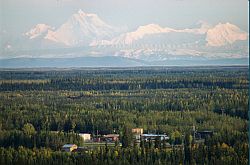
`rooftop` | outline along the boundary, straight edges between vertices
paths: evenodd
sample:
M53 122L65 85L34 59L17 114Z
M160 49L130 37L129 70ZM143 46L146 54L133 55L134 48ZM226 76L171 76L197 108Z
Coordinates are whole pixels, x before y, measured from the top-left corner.
M86 133L79 133L79 135L90 135L92 134Z
M119 134L107 134L109 135L105 135L103 136L107 138L112 137L119 137Z
M163 134L142 134L142 136L155 137L161 136L164 137L169 137L167 135Z
M69 148L75 146L75 144L67 144L63 145L63 148Z

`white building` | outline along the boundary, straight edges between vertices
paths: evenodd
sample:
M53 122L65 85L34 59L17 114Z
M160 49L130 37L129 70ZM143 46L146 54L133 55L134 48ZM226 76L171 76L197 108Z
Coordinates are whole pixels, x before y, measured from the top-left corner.
M158 140L168 140L169 138L167 135L163 134L142 134L141 137L142 140L149 141L150 140L155 141L157 137L158 138L160 139Z
M90 141L91 139L91 134L85 133L79 133L79 135L83 140L84 141Z

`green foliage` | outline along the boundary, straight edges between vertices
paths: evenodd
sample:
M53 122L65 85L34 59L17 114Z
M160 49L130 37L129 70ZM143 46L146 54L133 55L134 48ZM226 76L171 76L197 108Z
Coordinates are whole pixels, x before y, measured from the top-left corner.
M123 132L121 138L122 136L121 142L122 140L122 145L124 148L131 147L133 142L133 137L132 130L131 132L132 127L126 126L123 128Z
M67 70L37 71L33 70L25 71L1 71L0 84L0 147L0 164L185 164L248 164L248 138L247 133L248 113L248 68L242 67L215 67L210 69L202 68L133 68L100 70L96 69L88 70ZM66 143L74 143L82 146L82 140L76 133L81 132L105 134L115 132L121 134L122 149L117 145L112 148L108 147L99 148L85 152L68 154L60 152L61 146ZM171 137L169 141L156 140L147 142L142 141L139 146L133 144L131 128L142 127L144 132L165 133ZM215 132L211 138L207 138L204 144L196 143L191 133L193 124L199 130L211 130ZM176 147L168 148L167 143L175 144Z
M182 135L179 131L176 131L172 132L170 137L171 139L172 144L176 144L174 145L178 144L181 144L182 143L182 139L183 139Z
M36 131L34 127L31 123L27 123L23 126L22 130L25 135L30 135L30 136L35 134Z

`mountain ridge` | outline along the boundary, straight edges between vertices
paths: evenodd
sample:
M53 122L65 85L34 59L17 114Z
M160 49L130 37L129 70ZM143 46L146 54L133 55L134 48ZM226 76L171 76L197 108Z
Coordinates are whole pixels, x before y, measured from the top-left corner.
M63 57L67 58L69 57L106 56L106 55L123 57L132 59L148 61L148 62L174 59L199 57L208 59L235 58L244 58L248 56L248 34L235 25L230 23L220 23L212 25L204 21L200 21L192 27L180 29L176 29L168 27L163 27L156 23L151 23L139 26L135 30L127 31L123 31L106 23L96 14L86 13L80 10L73 14L60 26L56 28L46 24L37 24L23 35L23 40L19 39L17 43L6 42L5 48L1 49L1 58L7 57L11 58L16 57L33 57L37 58L44 57Z
M125 44L126 45L133 44L134 42L144 38L146 36L158 34L175 33L180 33L182 34L187 33L195 35L205 35L206 46L212 46L216 47L223 46L228 44L232 44L238 40L247 40L248 36L246 32L245 32L235 25L227 22L225 23L219 23L213 26L208 23L204 21L199 21L196 26L191 28L177 29L172 28L168 27L162 27L158 24L154 23L151 23L144 25L139 26L135 31L128 31L124 33L113 33L118 31L117 28L111 26L104 21L96 14L86 13L79 9L79 11L71 16L68 20L56 29L50 26L45 24L38 24L34 26L31 30L25 33L28 36L32 39L36 38L47 32L43 39L44 39L59 43L62 43L66 46L81 46L86 45L90 46L109 45ZM31 35L32 31L34 33L35 30L38 33ZM45 30L41 29L42 25L44 26Z

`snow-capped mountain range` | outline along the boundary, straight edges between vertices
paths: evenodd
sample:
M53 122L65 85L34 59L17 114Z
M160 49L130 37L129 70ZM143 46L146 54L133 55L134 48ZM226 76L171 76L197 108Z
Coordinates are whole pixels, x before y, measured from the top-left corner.
M186 38L185 38L188 34L189 40L196 39L192 42L196 43L200 42L204 42L205 37L206 45L209 46L218 47L227 45L232 44L237 41L242 41L247 40L248 36L246 32L243 31L235 25L228 23L223 24L221 23L211 28L208 24L203 23L205 24L201 24L200 28L188 29L178 30L166 27L164 28L159 25L155 24L149 24L144 26L140 26L136 31L126 33L112 39L103 41L95 42L91 43L92 46L101 45L130 45L134 43L143 42L148 39L157 38L159 42L160 40L164 39L163 44L166 44L171 37L171 42L180 42L185 43ZM191 42L187 42L187 44L189 43Z
M52 49L68 49L72 50L76 47L77 51L68 52L63 55L62 51L60 51L60 57L93 56L103 56L107 55L112 56L118 56L149 61L157 61L180 58L194 58L198 57L205 58L244 58L248 56L248 34L235 25L230 23L219 23L216 25L211 25L203 21L198 22L193 28L177 29L167 27L163 27L157 24L151 23L146 25L140 26L136 29L132 31L124 31L120 28L114 27L106 23L97 14L89 14L80 10L74 14L60 26L56 28L45 24L38 24L23 34L24 39L22 48L27 50ZM48 57L48 53L44 52L40 53L38 57ZM26 55L28 54L33 57L32 51L25 51ZM12 43L11 46L13 51L16 44ZM59 54L54 51L55 57ZM8 48L6 52L9 53ZM22 55L18 54L17 57Z

